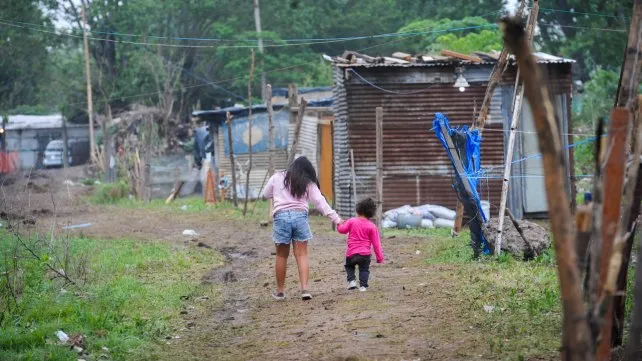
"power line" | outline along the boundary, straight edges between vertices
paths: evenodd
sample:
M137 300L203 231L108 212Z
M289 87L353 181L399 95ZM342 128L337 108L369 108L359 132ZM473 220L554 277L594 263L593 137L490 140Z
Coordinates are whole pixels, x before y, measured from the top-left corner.
M362 40L396 37L409 37L432 34L487 28L496 28L497 24L486 24L482 25L470 26L419 32L409 32L397 33L379 34L366 36L327 38L313 39L306 42L300 42L280 44L269 44L263 46L275 48L283 47L313 45ZM256 48L258 45L204 45L182 44L175 44L155 42L144 42L96 37L88 37L89 40L111 42L124 44L141 45L158 46L180 48L214 48L218 49L235 48ZM58 36L64 36L74 38L82 38L82 36L68 33L60 33L55 31L40 29L31 26L16 24L5 21L0 21L1 24L12 27L19 28L52 34ZM238 40L242 42L247 40Z
M540 11L547 12L553 12L568 13L576 15L582 15L597 16L604 17L617 18L617 19L621 18L630 19L630 17L626 16L621 16L603 13L593 12L581 12L573 10L558 9L550 8L543 8L539 7Z
M407 32L381 33L383 34L336 37L306 38L272 39L261 39L265 42L273 42L277 43L281 42L290 43L307 43L311 42L318 43L338 41L366 40L376 38L397 37L421 35L461 29L461 30L474 29L480 27L486 27L497 26L493 24L484 24L486 25L473 26L422 32L411 31ZM124 37L137 37L153 39L173 40L184 41L200 41L223 42L247 42L258 43L259 39L237 39L190 37L173 37L113 32L95 31L91 30L87 32L94 34L119 36ZM24 22L0 18L1 23L24 26L28 28L37 27L49 29L49 27L35 23ZM483 17L499 13L501 9L477 16L475 17ZM111 39L101 39L105 41ZM283 44L274 44L279 45L283 46Z

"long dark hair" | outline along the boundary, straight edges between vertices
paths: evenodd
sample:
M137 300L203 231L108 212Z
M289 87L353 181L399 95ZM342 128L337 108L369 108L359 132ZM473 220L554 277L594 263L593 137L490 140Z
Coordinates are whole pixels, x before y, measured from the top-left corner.
M319 182L317 178L316 172L311 162L305 156L301 156L292 162L286 172L284 180L284 186L288 188L293 197L297 198L301 198L305 196L309 184L313 183L319 187Z

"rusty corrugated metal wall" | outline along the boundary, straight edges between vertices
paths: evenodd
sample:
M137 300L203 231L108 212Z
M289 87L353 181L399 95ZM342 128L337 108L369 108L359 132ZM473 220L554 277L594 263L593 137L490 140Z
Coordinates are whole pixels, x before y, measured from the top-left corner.
M453 170L446 153L431 129L435 112L442 112L449 118L451 125L470 125L484 98L487 84L480 79L488 79L491 67L473 69L474 73L465 76L472 85L462 93L451 82L452 70L394 68L369 70L360 68L359 73L368 75L388 91L383 91L350 76L346 81L346 70L334 67L334 111L336 119L334 125L335 175L336 208L343 217L354 215L354 204L349 151L354 150L357 198L375 196L376 158L375 120L375 108L381 106L384 110L383 128L384 210L390 209L408 204L413 205L429 203L455 208L457 199L452 187ZM493 96L490 123L486 125L481 150L482 168L502 167L504 160L504 124L506 120L506 102L502 101L502 89L508 88L512 91L515 76L512 68L507 74ZM482 200L488 200L493 204L499 204L501 189L501 179L480 179L478 190ZM570 89L570 70L567 77L561 79L555 76L554 93ZM412 84L412 79L430 80L432 76L436 83L417 82ZM397 70L403 74L404 83L395 75Z

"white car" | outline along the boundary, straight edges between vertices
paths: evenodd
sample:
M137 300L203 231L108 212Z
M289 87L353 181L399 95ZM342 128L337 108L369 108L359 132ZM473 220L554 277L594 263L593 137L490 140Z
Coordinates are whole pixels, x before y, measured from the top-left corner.
M63 140L51 140L48 144L44 152L43 164L45 168L62 167L63 165ZM82 164L88 160L89 156L88 142L84 141L69 140L68 143L68 148L69 166Z

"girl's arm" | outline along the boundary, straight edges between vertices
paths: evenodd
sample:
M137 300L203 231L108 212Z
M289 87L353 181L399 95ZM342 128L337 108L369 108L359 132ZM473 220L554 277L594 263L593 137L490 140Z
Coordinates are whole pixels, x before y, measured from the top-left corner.
M274 180L274 175L270 177L266 185L263 190L263 198L273 198Z
M344 222L345 223L338 224L337 229L338 232L342 234L347 234L350 232L352 224L352 219L350 219Z
M379 233L377 228L373 228L373 230L371 234L371 240L376 258L376 262L379 263L383 263L384 261L384 257L381 245Z
M339 225L342 221L340 217L328 204L325 198L321 193L319 189L316 184L311 183L308 187L308 200L312 202L317 209L325 216L329 218L332 222Z

